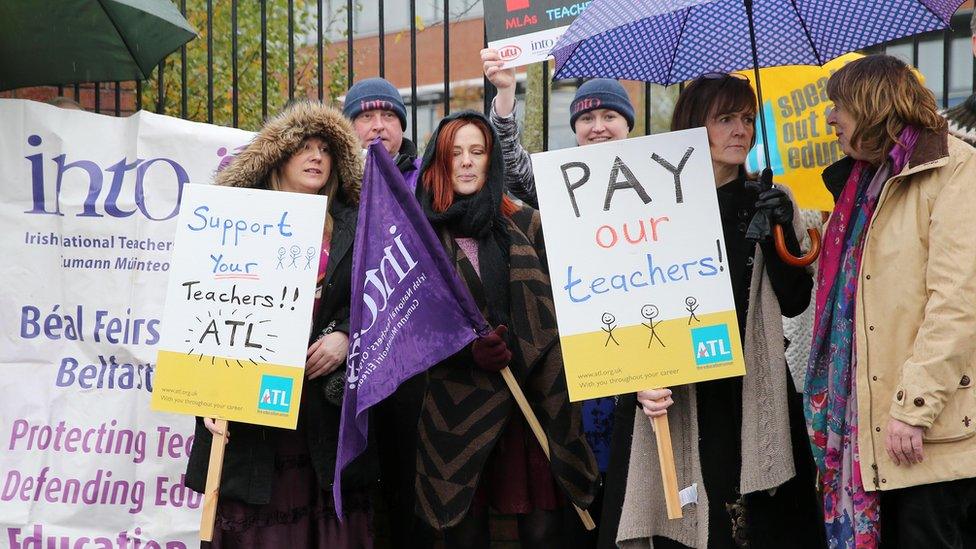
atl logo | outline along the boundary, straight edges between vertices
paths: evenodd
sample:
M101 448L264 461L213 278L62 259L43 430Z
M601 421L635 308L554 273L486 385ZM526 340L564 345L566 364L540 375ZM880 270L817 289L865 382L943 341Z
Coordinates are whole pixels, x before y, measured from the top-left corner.
M288 414L291 406L292 382L290 378L268 375L266 374L262 376L259 394L258 409L266 411L282 413Z
M517 11L519 10L528 9L530 6L530 0L506 0L506 8L507 12Z
M727 325L723 324L692 329L691 334L696 366L701 367L707 367L730 363L733 359L732 348Z

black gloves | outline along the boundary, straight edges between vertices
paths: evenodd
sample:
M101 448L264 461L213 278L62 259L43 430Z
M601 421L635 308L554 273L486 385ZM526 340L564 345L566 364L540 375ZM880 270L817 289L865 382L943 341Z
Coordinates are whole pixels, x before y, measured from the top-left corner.
M746 239L758 243L772 242L772 225L777 224L782 225L784 229L791 228L794 212L793 205L785 191L774 187L765 187L762 183L754 181L746 181L746 188L759 191L758 199L755 205L757 210L750 223L746 233Z
M772 223L786 226L791 226L794 215L794 209L791 201L785 191L775 187L764 191L759 194L756 204L757 209L767 211L769 219Z

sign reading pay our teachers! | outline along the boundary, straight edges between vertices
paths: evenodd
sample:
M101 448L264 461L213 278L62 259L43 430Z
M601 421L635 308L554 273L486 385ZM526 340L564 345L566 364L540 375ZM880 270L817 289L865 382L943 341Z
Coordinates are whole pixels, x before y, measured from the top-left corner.
M648 388L678 385L745 374L706 132L700 128L532 155L546 244L569 393L573 401L632 392Z
M296 428L326 209L324 196L225 187L188 185L178 221L162 327L162 332L152 409L279 427Z

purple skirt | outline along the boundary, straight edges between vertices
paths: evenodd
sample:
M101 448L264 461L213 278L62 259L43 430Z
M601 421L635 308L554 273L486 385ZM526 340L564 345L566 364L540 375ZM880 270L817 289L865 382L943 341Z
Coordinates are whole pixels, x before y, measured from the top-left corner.
M342 523L337 518L331 493L327 493L320 487L313 468L307 446L305 432L301 421L296 431L287 430L281 434L275 458L275 476L270 503L263 505L251 505L235 500L219 499L212 545L213 549L307 548L324 549L331 548L372 549L371 516L368 495L364 493L347 495L344 500L345 517Z

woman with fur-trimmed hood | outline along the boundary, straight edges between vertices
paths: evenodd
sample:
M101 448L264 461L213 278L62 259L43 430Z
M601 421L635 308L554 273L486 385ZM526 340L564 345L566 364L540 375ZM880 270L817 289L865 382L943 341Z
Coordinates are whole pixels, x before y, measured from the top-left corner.
M340 111L320 103L298 102L268 122L243 152L224 170L215 175L215 184L329 196L309 347L297 429L289 430L234 422L229 428L213 543L213 547L371 547L366 471L355 463L344 480L346 511L343 524L336 518L331 493L338 438L342 389L342 368L347 354L351 288L351 258L363 170L359 142L352 128ZM217 433L213 420L198 418L185 484L198 492L204 491L212 436Z

